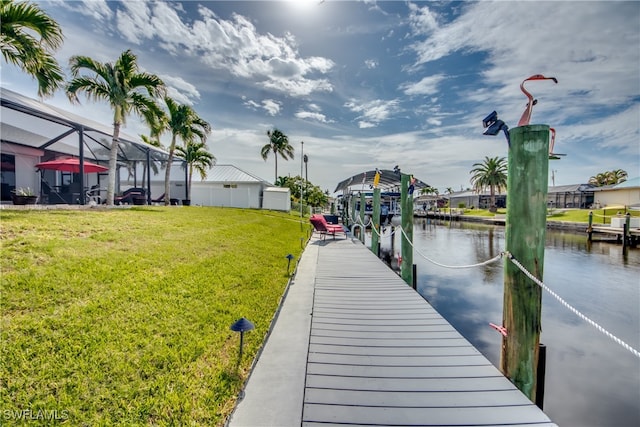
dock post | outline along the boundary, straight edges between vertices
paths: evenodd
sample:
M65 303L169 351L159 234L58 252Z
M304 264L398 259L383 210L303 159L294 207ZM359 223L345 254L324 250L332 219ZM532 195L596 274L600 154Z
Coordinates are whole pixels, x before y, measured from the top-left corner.
M549 125L528 125L510 129L510 147L508 156L507 211L505 230L505 248L522 266L539 280L543 279L544 251L546 228L546 210L548 179ZM524 274L513 262L506 260L504 271L504 288L503 325L509 333L502 339L501 370L533 403L536 398L536 385L541 325L541 288Z
M593 218L593 211L591 211L589 212L588 221L588 226L587 230L588 236L588 242L592 242L593 226L592 228Z
M351 195L349 200L350 206L349 226L350 227L354 224L355 220L355 205L356 201L354 195Z
M366 201L364 192L360 192L360 202L359 219L361 226L361 228L360 239L363 244L365 243L365 233L366 227L364 222Z
M630 214L628 211L625 215L625 223L623 233L623 249L627 248L631 244L630 223Z
M413 249L412 245L413 239L413 204L412 195L407 194L410 182L410 176L403 173L401 175L401 226L405 233L401 233L401 252L402 256L401 273L402 278L410 287L413 282L413 273L412 269L413 263Z
M414 264L412 266L412 288L415 290L417 290L417 266L418 265Z
M376 187L373 191L373 201L372 224L371 247L372 252L373 252L379 256L379 237L378 233L380 233L380 189Z
M535 403L541 410L543 410L544 400L545 387L546 365L546 346L543 344L539 344L539 354L537 374L537 387Z

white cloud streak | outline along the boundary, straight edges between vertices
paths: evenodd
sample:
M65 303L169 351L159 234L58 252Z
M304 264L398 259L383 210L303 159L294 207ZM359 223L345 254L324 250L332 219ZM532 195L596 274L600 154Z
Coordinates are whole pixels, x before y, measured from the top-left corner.
M368 128L376 126L382 122L387 120L394 114L400 111L399 104L399 100L375 100L363 103L361 103L354 99L350 100L343 105L353 112L361 114L357 117L360 128Z

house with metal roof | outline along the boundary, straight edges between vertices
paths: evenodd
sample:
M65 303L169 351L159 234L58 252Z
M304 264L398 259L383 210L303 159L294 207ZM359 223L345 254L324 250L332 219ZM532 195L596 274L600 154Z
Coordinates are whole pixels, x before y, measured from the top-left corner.
M629 207L635 207L640 208L640 177L635 177L618 184L610 186L597 187L593 189L594 195L594 206L599 207L616 206L621 205Z
M263 205L263 197L266 189L273 187L270 183L263 179L232 165L216 165L209 170L206 181L193 181L190 195L191 205L248 208L260 209ZM286 194L286 200L290 202L290 195ZM277 206L283 206L282 210L290 210L282 205Z
M107 187L107 173L87 174L47 170L36 173L39 162L72 157L104 166L108 165L113 130L112 126L99 123L53 106L25 96L5 88L0 88L0 141L1 158L0 172L2 201L9 201L14 190L20 187L28 187L42 196L44 185L61 188L75 184L78 188L87 190L94 185ZM122 131L119 138L116 184L120 184L121 169L128 169L130 165L147 165L145 176L139 176L136 184L146 189L150 186L151 177L149 165L154 164L167 168L168 154L165 150L146 144L140 138L128 136ZM71 203L86 204L85 191L79 190L72 198ZM179 158L175 163L184 163Z
M585 209L590 208L594 202L594 186L590 184L575 184L573 185L553 186L548 188L547 205L550 208L568 208L577 209L575 208Z
M442 198L449 199L449 206L453 208L461 208L459 207L482 209L488 209L491 205L491 197L489 191L478 192L471 190L462 190L464 191L455 192L445 195L441 195ZM495 202L497 207L502 208L506 207L506 194L496 192L495 196Z

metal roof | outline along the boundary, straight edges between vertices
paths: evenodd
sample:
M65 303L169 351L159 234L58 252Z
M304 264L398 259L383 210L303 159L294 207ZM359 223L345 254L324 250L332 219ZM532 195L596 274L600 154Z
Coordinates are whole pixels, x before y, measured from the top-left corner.
M590 184L575 184L571 185L568 185L548 187L548 194L557 193L563 193L578 192L593 191L595 187Z
M45 149L64 154L75 156L82 156L97 162L108 162L113 131L112 126L99 123L25 96L5 88L0 88L1 111L0 116L0 133L2 141L43 150ZM123 161L146 161L147 151L153 161L167 161L168 153L162 149L148 145L137 138L129 136L120 132L118 160Z
M373 181L377 170L371 170L357 174L339 183L334 191L334 192L343 191L343 192L351 187L363 187L367 190L373 188ZM378 170L381 173L378 187L384 190L392 189L400 186L401 175L399 171L397 172L393 170ZM430 186L417 178L414 185L416 189L428 187Z
M640 177L636 177L627 180L614 186L613 188L615 189L632 188L640 187Z
M214 165L208 172L206 182L223 182L246 183L260 183L270 185L267 181L240 169L232 165Z

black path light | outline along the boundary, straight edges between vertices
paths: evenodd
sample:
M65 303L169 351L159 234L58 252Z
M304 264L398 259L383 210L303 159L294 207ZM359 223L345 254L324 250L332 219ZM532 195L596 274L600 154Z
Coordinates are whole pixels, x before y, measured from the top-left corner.
M295 258L294 257L292 254L288 254L286 257L288 261L287 268L287 275L289 275L291 261Z
M231 325L230 329L235 332L240 332L240 341L239 358L242 359L243 347L243 335L245 331L249 331L255 328L254 324L245 318L243 317Z
M557 85L558 81L555 77L546 77L540 74L530 76L521 83L520 87L523 93L527 96L528 100L527 106L520 119L517 126L524 126L529 125L530 120L532 112L533 106L537 104L537 100L524 88L524 83L531 80L553 80Z

